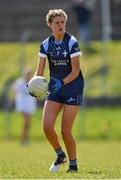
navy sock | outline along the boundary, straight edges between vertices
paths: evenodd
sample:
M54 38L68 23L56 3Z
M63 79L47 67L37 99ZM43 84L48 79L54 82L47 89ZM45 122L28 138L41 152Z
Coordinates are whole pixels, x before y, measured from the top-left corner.
M69 168L74 170L78 170L77 164L77 160L76 159L74 160L70 160L69 163Z
M65 154L61 147L55 150L55 151L57 155L57 156L62 157L65 155Z

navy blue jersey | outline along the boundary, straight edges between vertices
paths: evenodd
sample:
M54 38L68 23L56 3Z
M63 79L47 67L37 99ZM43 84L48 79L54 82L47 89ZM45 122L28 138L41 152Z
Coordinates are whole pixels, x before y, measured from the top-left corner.
M52 76L58 79L63 79L72 71L71 62L71 58L77 56L81 54L79 47L79 46L75 37L66 32L65 33L64 37L62 41L56 41L54 38L54 36L51 36L43 41L40 47L39 54L40 57L47 57L49 62L50 76L50 77ZM81 71L80 72L78 76L78 77L66 85L65 85L56 93L67 96L68 95L75 95L82 94L83 92L83 86L84 82L83 81L83 77Z

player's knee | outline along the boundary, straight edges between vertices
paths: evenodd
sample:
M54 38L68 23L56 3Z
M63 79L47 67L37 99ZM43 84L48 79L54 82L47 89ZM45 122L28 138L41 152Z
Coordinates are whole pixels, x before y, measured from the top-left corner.
M53 130L53 128L50 123L44 123L43 128L45 133L47 133Z
M61 129L61 133L63 137L66 137L70 135L71 134L71 130L67 127L62 127Z

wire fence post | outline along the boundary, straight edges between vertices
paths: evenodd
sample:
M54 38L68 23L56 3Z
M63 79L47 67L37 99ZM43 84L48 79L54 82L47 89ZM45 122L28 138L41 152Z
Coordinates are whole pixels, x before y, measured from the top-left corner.
M111 39L111 33L112 31L111 22L110 5L110 0L101 0L101 12L102 28L102 41L101 56L101 60L102 64L101 73L102 79L101 84L102 94L105 95L107 91L108 86L107 85L107 75L108 69L107 65L108 53L107 51L108 43Z
M26 31L25 29L20 38L20 43L21 47L20 45L20 50L19 65L19 69L21 75L22 73L22 72L25 66L26 62L26 56L25 52L26 44L29 39L31 36L31 31L27 29Z

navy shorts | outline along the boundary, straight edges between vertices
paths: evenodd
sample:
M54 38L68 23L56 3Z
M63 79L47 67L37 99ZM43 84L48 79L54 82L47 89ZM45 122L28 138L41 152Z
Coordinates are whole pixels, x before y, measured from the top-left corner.
M49 100L60 103L70 105L75 105L79 106L82 105L82 95L70 96L65 96L57 94L50 94L47 96L47 100Z

